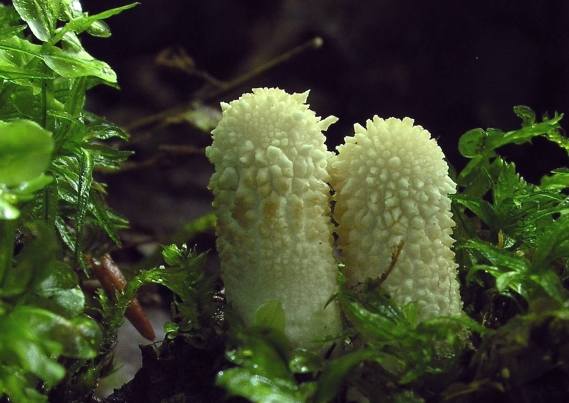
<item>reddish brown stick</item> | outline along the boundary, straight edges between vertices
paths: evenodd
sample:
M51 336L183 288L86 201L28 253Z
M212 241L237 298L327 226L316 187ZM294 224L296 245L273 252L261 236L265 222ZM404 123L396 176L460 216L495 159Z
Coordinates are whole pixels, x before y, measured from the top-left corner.
M113 260L109 254L104 254L99 261L91 258L91 264L95 277L98 279L107 295L111 300L115 300L115 292L124 290L127 284L126 280L120 269ZM150 341L154 341L155 337L155 333L151 323L145 313L137 298L134 298L126 309L125 316L141 335Z

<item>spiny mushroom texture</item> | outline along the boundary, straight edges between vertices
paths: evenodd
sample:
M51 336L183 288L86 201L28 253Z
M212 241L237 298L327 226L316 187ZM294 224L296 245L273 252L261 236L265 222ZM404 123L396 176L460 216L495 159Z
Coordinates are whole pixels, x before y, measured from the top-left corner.
M277 300L282 304L286 319L286 334L295 345L309 345L314 341L337 333L340 325L338 309L334 302L325 308L325 304L336 291L336 268L332 246L332 230L330 220L327 163L331 153L327 151L322 132L337 119L331 116L321 121L305 102L309 93L289 94L279 89L258 88L228 104L222 103L222 120L213 132L213 143L205 152L215 167L215 172L211 178L210 187L214 194L213 206L218 218L217 227L217 246L220 257L227 299L246 324L254 324L256 310L265 302Z
M368 120L365 128L358 124L354 126L355 136L346 138L345 144L338 147L339 154L332 158L330 172L336 200L334 215L338 225L339 245L347 270L348 282L352 284L379 277L389 266L393 250L403 240L403 248L394 268L385 281L384 286L398 304L417 303L423 318L459 314L462 306L453 251L451 203L448 195L455 192L455 185L448 175L448 168L442 151L428 131L419 126L414 126L411 118L385 120L375 116L372 120Z

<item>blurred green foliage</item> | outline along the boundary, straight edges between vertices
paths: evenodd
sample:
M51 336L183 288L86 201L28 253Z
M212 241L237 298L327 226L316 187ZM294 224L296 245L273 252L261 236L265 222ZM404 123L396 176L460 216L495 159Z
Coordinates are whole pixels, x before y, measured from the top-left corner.
M47 400L46 392L74 373L66 373L66 367L90 365L98 356L103 334L99 325L86 312L87 298L80 286L80 277L89 276L88 271L76 272L77 267L86 268L84 262L86 247L83 243L86 232L94 229L105 232L111 241L118 242L117 231L126 225L126 221L111 211L104 201L105 185L93 179L93 171L98 168L115 169L131 153L118 150L112 142L128 138L123 130L84 110L86 91L99 83L116 87L116 75L109 65L93 57L83 48L78 35L83 32L102 37L110 37L110 31L102 20L134 6L133 4L90 16L82 10L79 1L61 0L32 1L14 0L11 5L0 4L0 396L7 396L14 402L41 402Z

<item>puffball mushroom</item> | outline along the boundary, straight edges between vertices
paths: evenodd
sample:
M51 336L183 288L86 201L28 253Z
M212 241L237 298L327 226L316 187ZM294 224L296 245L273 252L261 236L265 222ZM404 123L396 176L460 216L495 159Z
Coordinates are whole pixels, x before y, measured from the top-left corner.
M227 300L247 325L254 324L257 309L265 303L276 300L282 304L286 320L285 333L294 345L309 346L313 341L338 333L340 326L339 312L335 302L324 307L336 290L336 264L333 255L327 164L331 153L327 151L322 132L338 119L332 116L322 120L305 104L309 92L290 94L275 88L258 88L232 102L221 104L222 118L213 132L213 144L206 149L206 154L215 167L209 186L214 195L213 206L217 216L217 244Z
M460 314L462 305L453 250L451 203L448 195L455 192L455 183L448 177L448 169L443 152L427 130L413 124L413 120L409 118L400 119L390 118L385 120L376 116L367 121L365 128L358 124L354 126L355 136L345 138L345 144L338 147L338 155L331 159L330 173L336 201L334 215L338 225L339 246L347 271L346 275L349 285L380 277L389 266L393 250L403 241L403 247L393 270L382 284L397 304L417 303L424 320L438 316Z

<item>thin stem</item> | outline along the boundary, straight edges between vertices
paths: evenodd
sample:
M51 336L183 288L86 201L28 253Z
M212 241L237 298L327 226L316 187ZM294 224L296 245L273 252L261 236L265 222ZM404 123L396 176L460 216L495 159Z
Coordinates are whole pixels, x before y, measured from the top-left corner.
M40 108L41 115L40 118L40 123L43 128L47 129L47 80L43 79L41 81L41 94L40 103L41 101Z
M377 289L381 287L381 286L387 279L395 267L400 255L404 245L404 241L401 241L396 245L394 250L392 254L390 264L388 268L380 277L376 285Z
M267 62L232 80L222 87L204 96L203 100L209 100L214 99L220 95L240 86L246 82L285 62L309 49L317 49L321 47L323 43L323 39L320 37L316 37L294 48L289 50Z
M17 220L1 220L0 223L0 284L2 286L5 275L11 267L12 260L15 242L15 238L17 225Z
M125 127L127 131L137 130L154 124L169 117L178 115L186 111L192 107L192 103L196 100L206 101L214 99L225 93L238 87L257 76L298 55L309 49L317 49L321 47L324 40L320 37L316 37L294 48L289 50L278 56L242 75L226 83L220 82L224 85L216 86L213 90L207 89L202 93L197 94L193 97L194 99L191 103L177 106L149 116L140 119Z
M227 84L223 81L218 79L210 74L206 71L197 68L192 58L187 53L185 49L176 47L177 48L169 48L159 53L156 59L157 64L180 70L191 76L196 76L216 87L222 87Z
M57 192L56 188L53 184L49 184L43 191L43 218L45 222L52 226L54 225L56 216L57 202Z
M43 79L41 82L40 114L41 113L40 119L40 123L43 128L47 130L47 80ZM43 190L43 201L44 199L43 208L43 213L44 219L47 223L49 219L50 202L49 187L48 187Z

